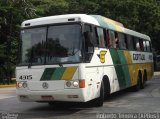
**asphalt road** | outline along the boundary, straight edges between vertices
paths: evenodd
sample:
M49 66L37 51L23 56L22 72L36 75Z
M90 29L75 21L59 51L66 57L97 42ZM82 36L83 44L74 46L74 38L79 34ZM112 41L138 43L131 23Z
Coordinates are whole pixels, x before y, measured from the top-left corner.
M160 119L160 72L156 73L152 80L148 81L146 87L138 92L131 92L129 89L125 90L112 94L109 98L105 100L103 107L94 107L87 103L63 103L57 104L57 106L56 107L52 106L52 107L45 103L27 102L19 102L16 97L16 95L15 88L0 88L0 119L78 119L85 118L89 119L100 118L104 118L108 119L113 118L122 118L120 119L129 118L135 118L144 119L149 118L156 119Z

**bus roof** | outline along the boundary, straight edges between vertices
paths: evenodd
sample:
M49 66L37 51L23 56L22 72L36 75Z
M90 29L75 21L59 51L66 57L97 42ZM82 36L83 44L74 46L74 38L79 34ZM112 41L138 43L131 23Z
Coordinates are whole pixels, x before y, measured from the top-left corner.
M67 23L78 22L82 22L92 24L99 26L104 27L108 29L113 30L119 32L120 32L134 36L135 36L139 37L143 39L150 40L149 36L139 33L129 29L125 28L122 23L118 22L108 18L98 15L94 15L78 14L68 14L64 15L61 15L45 17L38 18L24 21L21 26L23 28L32 27L42 25L52 24L61 23Z
M131 30L124 27L123 24L118 22L102 16L98 15L90 15L93 16L96 20L97 18L98 23L99 21L100 26L104 27L111 30L120 32L134 36L135 36L139 37L143 39L150 40L150 37L144 34Z
M69 22L67 23L74 22L83 22L91 24L94 24L99 26L99 24L97 20L93 17L89 16L91 15L81 14L67 14L65 15L60 15L54 16L44 17L28 20L23 22L21 26L22 26L22 28L35 26L40 25L50 24L61 23L65 23Z

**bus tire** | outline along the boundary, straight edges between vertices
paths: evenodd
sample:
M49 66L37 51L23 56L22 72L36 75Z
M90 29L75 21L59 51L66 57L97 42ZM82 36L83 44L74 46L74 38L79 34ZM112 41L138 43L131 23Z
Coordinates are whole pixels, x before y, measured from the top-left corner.
M107 99L109 97L110 93L110 85L108 76L104 76L103 80L104 90L104 98Z
M102 81L100 89L100 96L94 100L96 101L94 102L96 107L98 107L103 106L104 98L104 86L103 81Z
M139 91L142 83L140 82L142 82L141 75L139 72L137 79L137 84L133 87L133 91L137 91L135 92Z
M48 102L48 105L51 106L55 106L57 104L54 102Z
M143 79L141 83L141 87L139 88L144 89L146 84L147 78L147 74L145 70L143 77Z

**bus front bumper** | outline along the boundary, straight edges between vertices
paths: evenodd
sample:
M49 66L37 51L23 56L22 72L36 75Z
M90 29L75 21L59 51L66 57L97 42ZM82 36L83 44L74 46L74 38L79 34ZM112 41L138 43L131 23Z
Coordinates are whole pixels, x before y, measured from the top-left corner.
M19 89L16 90L17 95L17 99L18 97L19 101L24 102L36 102L34 101L41 102L45 102L60 101L77 102L85 102L90 101L86 98L85 89L81 89L79 88L77 89L65 89L61 90L47 91L35 91Z

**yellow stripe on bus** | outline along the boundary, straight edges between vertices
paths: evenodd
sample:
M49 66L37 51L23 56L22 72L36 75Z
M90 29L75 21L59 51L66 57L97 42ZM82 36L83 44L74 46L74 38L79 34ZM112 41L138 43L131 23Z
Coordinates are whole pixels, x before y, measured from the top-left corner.
M122 32L124 32L124 29L122 27L115 25L117 26L115 26L117 31Z
M119 32L124 32L123 26L124 25L120 23L111 19L107 18L102 17L104 18L102 19L106 22L111 24L114 28L116 30Z
M67 67L65 70L65 71L61 79L62 80L71 80L77 69L77 67Z
M147 73L147 78L150 79L151 78L153 74L149 72L153 72L153 66L152 65L154 64L150 63L145 63L135 64L132 62L132 58L130 52L128 51L124 51L124 55L125 55L128 66L130 77L131 81L131 85L133 86L137 84L138 74L139 70L141 70L142 74L143 77L144 69L146 69Z
M123 24L117 21L115 21L111 19L104 17L102 17L104 21L105 20L107 22L112 24L115 25L123 27Z
M135 65L133 64L131 55L129 51L124 51L124 53L128 66L130 76L131 82L131 84L132 86L136 84L136 81L135 81L137 77L135 75L135 70L134 72L135 68Z

